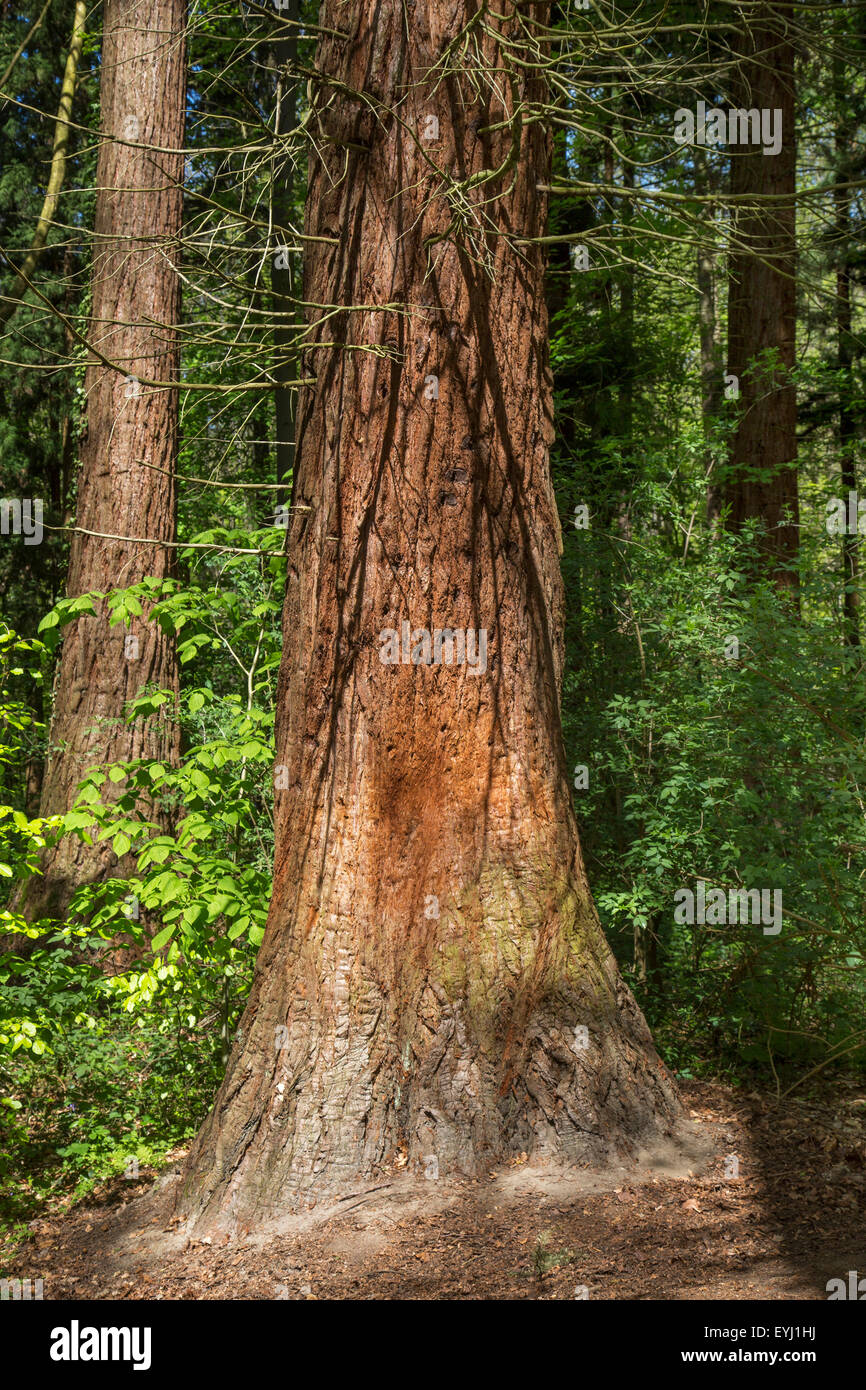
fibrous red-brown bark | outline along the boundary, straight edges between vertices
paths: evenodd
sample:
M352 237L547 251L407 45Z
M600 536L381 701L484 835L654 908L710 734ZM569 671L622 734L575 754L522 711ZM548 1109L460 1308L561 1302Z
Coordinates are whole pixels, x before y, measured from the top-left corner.
M734 249L730 258L727 372L739 378L739 419L732 442L728 475L723 491L730 528L738 532L749 519L763 524L762 544L768 569L782 586L796 591L799 530L795 388L790 374L794 366L796 333L795 230L796 169L794 51L786 30L790 9L768 5L744 27L738 46L739 60L735 90L737 108L781 113L782 141L778 154L765 154L761 144L731 149Z
M112 365L92 359L85 376L87 421L78 486L75 533L71 545L67 592L71 596L129 586L149 576L164 578L171 569L171 551L165 545L132 543L115 537L141 537L153 542L174 540L176 529L175 469L178 434L176 386L144 386L143 381L176 383L179 363L176 329L180 306L180 286L176 268L181 230L185 88L185 0L164 0L144 10L135 0L105 0L101 72L101 119L104 135L98 159L90 342ZM179 750L173 708L164 716L125 722L124 706L148 685L178 691L178 673L173 643L145 614L129 627L109 625L107 608L101 604L97 615L80 618L66 630L55 684L49 746L40 807L43 816L68 810L87 769L141 757L173 762ZM90 846L69 835L44 857L44 876L28 884L26 913L62 915L74 889L119 871L109 842Z
M306 302L364 307L334 317L313 311L309 359L318 382L300 398L298 454L278 706L277 836L273 899L252 993L216 1104L189 1156L179 1201L187 1216L204 1224L260 1219L406 1163L416 1171L478 1173L511 1151L598 1160L668 1121L678 1111L673 1087L603 939L581 861L559 726L563 604L558 521L547 460L552 430L541 246L525 239L543 231L549 142L541 126L514 120L528 80L490 80L481 93L458 71L438 83L431 69L471 15L464 0L346 6L325 0L320 23L352 37L322 39L307 217ZM410 628L487 630L487 667L382 663L382 632ZM464 181L507 166L460 199L438 171ZM502 59L502 49L477 32L489 72Z

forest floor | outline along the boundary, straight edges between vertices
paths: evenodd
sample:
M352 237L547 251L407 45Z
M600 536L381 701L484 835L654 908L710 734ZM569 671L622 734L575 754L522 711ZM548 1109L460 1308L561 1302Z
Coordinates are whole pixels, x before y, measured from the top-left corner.
M172 1222L170 1186L143 1172L138 1184L118 1178L73 1208L35 1220L5 1274L44 1279L44 1299L575 1299L827 1299L826 1281L866 1267L866 1089L852 1081L818 1079L812 1092L797 1091L779 1105L774 1094L739 1091L718 1083L681 1082L692 1138L675 1152L660 1153L640 1166L599 1173L535 1169L517 1159L481 1181L428 1182L406 1176L285 1222L279 1230L192 1241Z

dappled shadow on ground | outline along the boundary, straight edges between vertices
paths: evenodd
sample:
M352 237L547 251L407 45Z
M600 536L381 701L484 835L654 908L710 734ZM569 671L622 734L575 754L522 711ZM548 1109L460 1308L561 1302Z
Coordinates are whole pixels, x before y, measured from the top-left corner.
M778 1108L772 1095L692 1082L683 1088L698 1142L676 1162L597 1175L531 1170L518 1159L483 1181L459 1183L398 1182L348 1197L325 1213L313 1213L280 1231L190 1241L170 1219L170 1191L155 1188L136 1199L121 1179L88 1205L32 1223L31 1234L6 1274L43 1278L45 1299L575 1299L826 1299L826 1280L866 1266L866 1094L845 1081L822 1086L819 1100L796 1096Z
M840 1277L848 1284L848 1270L858 1270L866 1276L866 1085L845 1076L825 1084L819 1075L810 1086L797 1087L783 1099L754 1092L744 1097L742 1123L751 1145L744 1177L754 1184L766 1228L778 1239L780 1256L811 1290L809 1297L828 1299L827 1281Z

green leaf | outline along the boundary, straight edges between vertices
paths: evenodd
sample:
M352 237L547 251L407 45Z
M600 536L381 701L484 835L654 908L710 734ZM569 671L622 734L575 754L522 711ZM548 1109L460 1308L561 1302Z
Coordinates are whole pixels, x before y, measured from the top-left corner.
M157 951L167 944L173 935L177 927L177 923L172 923L159 932L151 941L151 950Z

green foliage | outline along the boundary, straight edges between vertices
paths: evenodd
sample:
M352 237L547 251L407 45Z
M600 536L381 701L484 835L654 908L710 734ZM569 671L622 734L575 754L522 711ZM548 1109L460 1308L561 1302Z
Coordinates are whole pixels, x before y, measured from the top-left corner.
M103 596L118 623L145 612L176 636L191 679L182 702L183 756L177 768L142 760L94 770L83 780L75 807L49 824L53 833L110 841L116 856L135 855L135 872L78 890L65 924L33 923L7 911L0 920L30 939L30 953L0 957L0 1125L5 1136L0 1154L0 1177L8 1188L7 1215L17 1220L38 1201L72 1188L79 1193L124 1168L130 1156L149 1164L192 1132L204 1112L226 1058L251 981L252 967L267 915L273 848L273 701L279 637L277 588L284 562L266 555L231 567L235 587L153 584L58 604L41 627L49 637L71 621L85 621ZM7 841L20 873L34 871L47 828L12 807L0 807L0 867ZM0 758L11 762L20 750L11 737L28 729L28 708L11 700L5 688L1 714L10 733ZM152 717L173 698L171 691L145 690L127 708L129 720ZM0 647L14 657L43 652L42 642L20 643L11 636ZM275 549L273 530L244 537L252 549Z
M107 979L98 966L87 961L88 939L58 932L32 959L29 968L6 961L0 974L5 1011L15 1011L38 1031L32 1048L16 1051L0 1045L0 1218L14 1226L32 1216L44 1201L85 1194L101 1181L119 1173L134 1176L134 1158L141 1167L160 1162L174 1146L192 1134L211 1098L222 1061L213 1020L220 1016L222 1002L218 984L206 975L198 979L196 1016L176 972L166 969L158 994L143 995L130 1007L136 976Z
M573 1252L567 1249L556 1250L552 1249L553 1233L550 1229L539 1233L532 1254L532 1266L536 1276L540 1280L553 1269L572 1263L575 1257Z
M0 623L0 883L8 891L14 884L37 870L39 854L49 839L60 828L60 818L31 817L15 803L14 789L20 783L25 763L41 730L30 704L15 693L14 686L28 680L38 685L42 680L41 657L44 649L40 641L22 639L4 623ZM7 1041L0 1032L0 1046L31 1046L32 1028L26 1018L9 1021L10 1034ZM0 933L33 934L19 913L5 908L0 913Z
M612 944L670 1065L688 1071L862 1059L866 1040L862 1025L866 995L861 875L866 839L863 672L858 651L840 641L840 586L817 495L803 505L800 611L770 583L754 583L760 538L754 530L735 537L705 521L703 461L708 444L682 430L663 447L664 425L654 410L647 410L638 476L627 494L589 455L559 456L560 496L587 501L592 521L587 531L564 526L568 621L563 730L571 763L589 768L589 788L575 790L575 804L594 895ZM762 888L782 891L783 925L779 935L764 935L760 925L683 925L673 921L674 893L700 881L723 889ZM605 437L606 453L627 457L628 440Z

